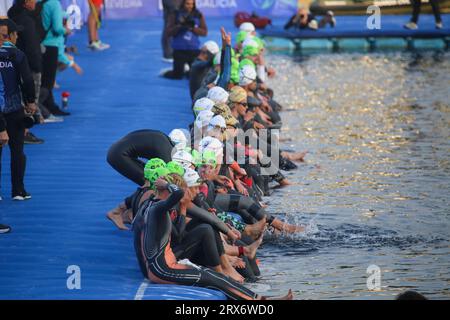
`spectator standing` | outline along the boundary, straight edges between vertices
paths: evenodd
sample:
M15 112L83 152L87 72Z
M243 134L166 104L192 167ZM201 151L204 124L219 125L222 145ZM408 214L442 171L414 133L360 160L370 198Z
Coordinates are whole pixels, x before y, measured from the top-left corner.
M32 15L36 5L36 0L16 0L15 4L8 10L8 17L18 25L22 26L23 30L19 32L17 43L15 44L26 56L33 76L36 94L37 99L34 103L38 103L38 99L40 91L42 70L42 56L39 36L36 29L36 25L34 17ZM37 137L27 130L25 137L25 143L34 144L39 144L45 142ZM40 113L43 117L47 117L51 114L43 105L39 109Z
M42 59L43 66L39 102L55 116L63 116L71 114L61 110L55 102L53 94L53 89L55 82L58 63L59 46L61 42L64 42L64 34L70 34L70 30L63 25L63 21L64 13L59 0L44 0L41 13L42 23L46 34L42 44L45 48Z
M27 59L24 53L13 45L14 38L17 38L17 32L21 30L11 19L2 19L0 22L0 36L4 42L0 49L0 70L2 79L4 86L4 92L5 101L2 113L3 122L0 126L5 126L11 155L11 166L12 198L19 201L31 199L31 195L25 190L24 181L26 162L24 151L25 120L26 114L31 115L37 111L34 83ZM2 149L0 147L0 159ZM0 132L5 131L0 128Z
M8 134L6 130L6 122L4 118L3 111L4 106L5 108L5 100L4 93L5 95L4 85L2 77L0 77L0 154L4 145L8 144L9 138ZM8 225L0 224L0 234L2 234L7 233L11 231L11 229ZM2 46L4 41L2 35L1 37L2 34L8 32L5 30L1 31L7 27L3 26L0 26L0 47ZM0 200L1 202L2 198L0 195ZM1 167L1 161L0 163L0 169Z
M180 7L182 0L162 0L163 8L163 22L164 20L163 31L161 41L163 52L163 61L173 63L173 51L171 45L171 38L168 34L167 29L170 15L175 13Z
M189 68L200 52L200 36L206 36L208 32L204 16L200 11L196 9L196 4L195 0L184 0L179 10L170 15L167 28L168 35L173 37L172 41L173 57L173 70L168 71L163 74L164 77L172 79L182 79L185 73L184 68L187 63Z
M403 26L408 29L414 30L419 29L417 25L421 8L421 4L422 0L411 0L411 4L413 8L412 17L409 23L408 23ZM429 0L429 2L432 8L434 16L435 16L435 25L437 29L442 29L443 27L440 11L439 4L439 0Z
M100 27L102 17L101 12L103 5L103 0L88 0L90 10L88 18L88 26L89 44L89 48L93 50L100 51L105 50L110 48L109 44L104 43L100 40L98 31Z

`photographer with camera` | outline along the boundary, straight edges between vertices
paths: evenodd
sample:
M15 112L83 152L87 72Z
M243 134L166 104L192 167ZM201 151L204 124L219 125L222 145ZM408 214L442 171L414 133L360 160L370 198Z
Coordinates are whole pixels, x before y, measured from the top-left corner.
M335 27L336 23L336 20L332 11L327 11L323 17L320 22L317 22L316 17L311 13L310 13L308 9L304 7L300 7L295 15L291 17L284 27L285 31L293 27L296 29L305 29L316 30L324 27L329 23L331 27Z
M184 0L179 10L172 14L169 18L167 29L167 34L173 37L172 41L173 57L173 69L164 73L163 76L170 79L182 79L185 73L184 68L185 64L191 65L200 52L200 43L199 36L207 36L207 26L203 14L199 11L196 8L195 0Z
M24 152L24 143L25 127L31 127L37 120L34 115L37 111L37 107L35 103L35 90L33 77L25 54L20 50L15 47L11 40L17 38L17 32L21 30L11 19L2 19L0 22L0 36L2 44L0 50L0 70L4 86L4 98L5 102L0 117L0 133L8 142L11 154L11 165L12 199L20 201L30 199L31 195L26 192L24 185L24 179L26 163L26 158ZM0 147L0 158L2 149Z

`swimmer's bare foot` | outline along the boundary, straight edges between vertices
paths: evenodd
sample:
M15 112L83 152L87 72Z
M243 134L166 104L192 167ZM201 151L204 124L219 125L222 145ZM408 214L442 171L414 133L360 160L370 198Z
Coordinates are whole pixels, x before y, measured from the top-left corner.
M246 267L246 265L245 261L240 258L237 258L232 264L234 268L242 269Z
M256 241L249 245L244 247L244 255L250 259L254 259L256 255L257 250L261 244L263 240L263 236L261 235Z
M131 209L126 209L128 210L123 211L121 215L122 217L123 223L127 224L131 224L132 220L133 220L132 211Z
M289 224L278 219L274 219L274 220L271 225L276 229L283 232L290 233L302 232L305 231L305 227L303 226L298 226Z
M290 160L291 161L295 161L304 162L304 158L308 152L309 151L306 151L302 152L295 152L297 153L291 152L282 152L281 155L286 158Z
M287 294L287 295L280 297L263 297L262 300L293 300L294 296L291 289L290 288Z
M285 187L291 185L291 183L288 179L284 179L279 182L279 187Z
M122 205L118 205L120 206L113 209L107 213L106 217L110 220L121 230L129 230L129 228L125 226L123 221L122 214L124 210L124 208Z
M243 232L244 234L249 236L253 239L258 239L264 231L266 226L266 219L264 216L264 218L257 222L253 224L249 225L246 226Z
M240 283L244 283L244 279L231 265L230 267L224 268L223 269L223 273L231 278L236 281Z
M305 231L305 227L304 226L300 226L292 225L286 223L283 227L283 231L287 232L288 233L292 233L303 232Z

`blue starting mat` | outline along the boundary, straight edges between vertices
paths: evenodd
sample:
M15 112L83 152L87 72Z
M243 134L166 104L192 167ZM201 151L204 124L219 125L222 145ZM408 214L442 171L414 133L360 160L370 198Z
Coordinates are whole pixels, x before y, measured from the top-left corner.
M37 126L30 131L46 141L41 145L26 145L27 167L25 182L26 188L32 195L31 201L12 202L9 168L9 147L3 149L1 186L0 223L12 226L12 232L0 235L0 299L225 299L224 295L217 291L196 287L151 284L145 281L139 269L133 246L133 234L128 231L119 231L104 215L138 187L112 169L106 162L107 151L111 144L133 130L148 128L161 130L166 133L177 127L184 128L193 120L187 80L178 81L163 79L158 76L160 69L172 66L162 62L160 42L162 19L105 21L100 31L103 41L112 45L110 50L92 53L87 47L87 34L86 29L68 38L68 45L77 45L79 52L75 59L85 72L80 77L71 69L58 76L57 81L61 89L55 90L55 98L58 103L63 90L71 93L68 109L72 114L64 119L64 123L53 123ZM220 40L219 25L211 25L209 39ZM75 269L81 276L77 282Z

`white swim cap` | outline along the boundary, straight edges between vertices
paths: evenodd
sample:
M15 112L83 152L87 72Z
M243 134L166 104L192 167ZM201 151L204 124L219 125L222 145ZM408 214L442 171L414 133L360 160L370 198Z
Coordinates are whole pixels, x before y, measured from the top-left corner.
M185 133L185 129L174 129L169 133L169 137L171 141L172 141L177 149L183 149L187 144L188 139Z
M255 26L251 23L249 22L245 22L241 24L239 28L241 32L242 31L249 32L254 32L255 30Z
M227 103L228 101L229 93L226 91L221 87L216 86L209 89L207 96L207 98L211 99L215 103Z
M198 115L201 111L210 110L212 109L215 103L215 102L208 98L204 97L205 98L201 98L195 101L193 108L195 115Z
M239 84L240 86L244 86L249 84L255 81L257 76L257 74L255 68L249 65L244 65L239 71L239 75L240 79Z
M194 170L189 168L188 170L187 168L183 177L188 187L193 187L200 186L202 182L201 181L199 174Z
M208 41L203 44L203 48L206 48L207 51L213 55L216 55L220 50L218 44L214 41Z
M244 41L242 45L243 48L250 46L252 47L259 48L258 44L254 39L253 37L247 37Z
M215 127L226 128L226 122L223 116L219 115L213 116L209 123L208 128L209 129L214 129Z
M199 143L199 152L203 153L207 150L213 151L217 154L219 154L223 152L223 145L221 141L213 137L208 136L208 137L203 138Z
M196 127L200 129L208 125L213 117L214 117L214 113L212 111L208 110L203 110L205 111L202 111L198 114L194 123Z
M179 150L181 151L177 151L172 157L172 161L179 163L184 169L187 169L191 167L192 164L193 166L193 159L192 154L184 150Z

